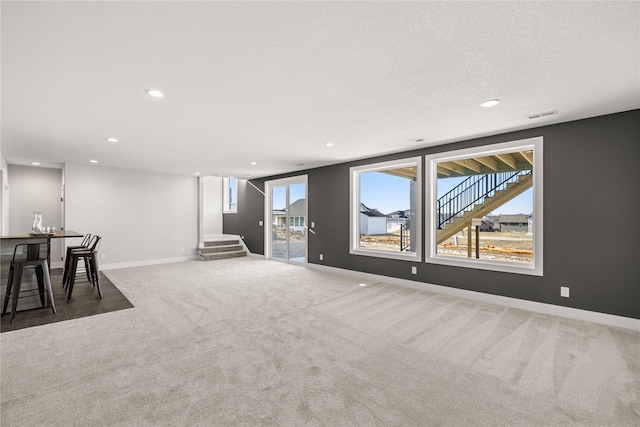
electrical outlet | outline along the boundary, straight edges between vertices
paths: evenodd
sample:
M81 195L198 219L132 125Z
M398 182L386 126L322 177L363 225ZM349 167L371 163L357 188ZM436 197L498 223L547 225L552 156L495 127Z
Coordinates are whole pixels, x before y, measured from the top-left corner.
M102 260L106 259L106 255L105 253L101 253L100 255L100 259Z
M320 254L319 257L319 258L322 262L323 258L323 254Z
M570 288L568 287L561 287L560 293L562 298L563 297L569 298L570 292Z
M315 224L312 220L311 224L311 228L314 228L315 226Z
M411 270L412 274L415 274L413 275L417 274L417 268L416 266L412 266Z
M261 219L259 222L259 226L263 226L263 222Z
M184 253L184 248L181 248L180 251L182 253Z

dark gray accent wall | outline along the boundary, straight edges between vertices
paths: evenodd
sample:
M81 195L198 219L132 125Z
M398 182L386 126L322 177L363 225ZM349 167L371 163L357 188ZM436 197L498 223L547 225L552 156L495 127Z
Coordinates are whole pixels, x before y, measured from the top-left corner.
M340 164L290 174L252 180L253 184L263 189L264 181L289 176L308 174L309 222L314 221L316 234L309 234L309 262L317 264L539 302L640 319L640 177L637 169L640 164L640 109L622 113L514 132ZM369 257L349 254L349 168L353 166L527 138L544 136L544 273L542 277ZM249 249L255 253L264 254L264 229L257 224L264 217L264 197L257 191L245 183L239 186L238 214L224 217L224 232L243 235ZM570 298L560 298L560 286L570 286ZM410 266L418 266L418 275L412 275ZM319 262L319 254L324 254L324 260Z
M264 220L264 213L265 199L263 195L246 181L238 179L237 184L237 213L223 214L223 233L238 235L242 236L247 247L252 253L264 254L264 227L259 225L259 222ZM264 180L253 183L264 193Z

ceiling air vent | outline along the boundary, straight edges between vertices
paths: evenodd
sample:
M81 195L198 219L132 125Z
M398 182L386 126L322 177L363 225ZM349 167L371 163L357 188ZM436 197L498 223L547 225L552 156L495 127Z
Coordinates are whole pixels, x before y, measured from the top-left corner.
M529 119L534 119L543 117L557 114L558 113L557 110L552 110L550 111L539 113L529 115L525 116Z

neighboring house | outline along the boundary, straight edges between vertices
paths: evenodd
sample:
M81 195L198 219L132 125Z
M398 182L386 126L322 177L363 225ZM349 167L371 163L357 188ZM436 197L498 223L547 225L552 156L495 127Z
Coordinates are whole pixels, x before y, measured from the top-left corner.
M402 225L408 225L410 218L410 210L400 210L387 214L387 231L390 232L396 231L400 229Z
M495 232L500 231L499 228L499 220L500 216L498 215L488 215L484 217L483 216L482 221L481 230L479 231L488 232Z
M303 230L306 224L306 199L300 199L290 204L288 209L290 225L290 229L295 230ZM286 222L287 208L283 208L281 209L276 209L272 210L273 224L275 228L285 228Z
M486 217L481 219L480 231L485 232L491 232L496 231L496 226L495 221Z
M529 219L530 215L520 214L516 214L514 215L500 215L498 220L499 232L529 232Z
M360 205L360 235L367 234L371 235L380 234L387 234L387 216L376 209L368 207L362 203Z
M273 225L276 228L285 228L286 220L286 210L284 209L275 209L272 211Z

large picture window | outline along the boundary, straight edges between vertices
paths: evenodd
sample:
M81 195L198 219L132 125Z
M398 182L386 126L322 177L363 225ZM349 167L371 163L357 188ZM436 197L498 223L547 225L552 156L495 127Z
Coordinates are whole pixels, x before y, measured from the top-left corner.
M536 275L542 275L543 226L543 198L542 137L528 139L442 153L426 156L428 225L426 234L428 247L426 255L426 262L441 264Z
M350 253L356 254L398 259L421 260L421 218L420 214L421 198L421 158L412 158L350 168L351 180L351 203L350 207L351 247Z
M237 213L237 179L232 177L224 177L223 180L223 213Z

